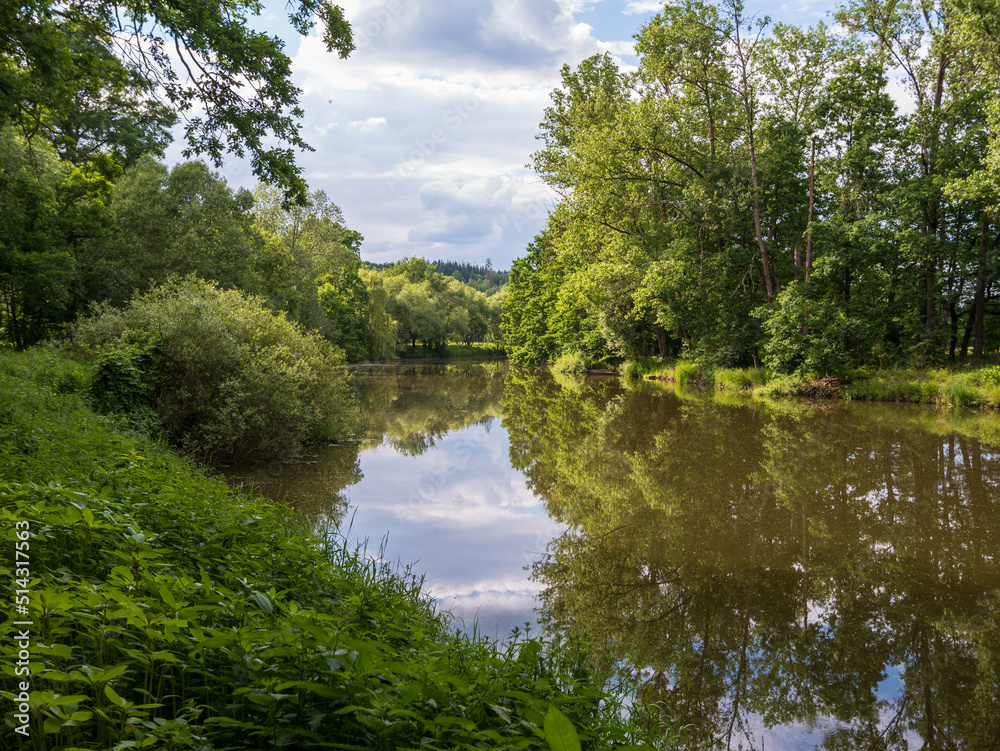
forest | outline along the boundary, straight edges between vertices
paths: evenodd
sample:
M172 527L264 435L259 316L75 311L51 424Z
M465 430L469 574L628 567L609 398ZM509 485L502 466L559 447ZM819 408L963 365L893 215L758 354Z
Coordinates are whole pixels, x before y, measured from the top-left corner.
M740 1L671 3L636 33L637 70L622 70L607 53L566 67L541 124L533 167L561 197L544 230L513 265L503 323L510 358L520 362L550 361L570 353L589 359L681 356L719 367L765 366L778 373L836 374L858 366L933 365L994 359L1000 336L998 185L1000 158L1000 10L962 0L857 0L838 9L835 25L792 26L752 14Z

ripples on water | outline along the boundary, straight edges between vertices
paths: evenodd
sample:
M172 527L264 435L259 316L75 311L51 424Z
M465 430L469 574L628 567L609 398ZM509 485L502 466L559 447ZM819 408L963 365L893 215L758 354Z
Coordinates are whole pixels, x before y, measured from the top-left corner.
M426 575L426 591L466 626L501 638L515 626L537 621L553 633L575 632L608 646L644 676L640 698L691 729L692 737L717 737L720 746L777 749L921 748L1000 748L1000 576L997 558L1000 418L885 405L766 405L717 395L677 392L647 385L627 390L615 379L580 381L491 365L406 367L360 371L356 377L363 426L354 442L325 449L305 462L236 472L273 497L287 498L318 520L349 525L352 538L366 538L387 557Z

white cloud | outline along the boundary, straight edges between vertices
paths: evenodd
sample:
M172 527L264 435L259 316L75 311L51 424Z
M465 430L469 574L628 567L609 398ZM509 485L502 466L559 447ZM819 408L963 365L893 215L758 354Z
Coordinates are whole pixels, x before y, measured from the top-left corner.
M310 187L324 189L342 207L349 225L364 234L363 257L377 261L419 254L479 262L490 256L498 268L508 267L545 223L540 196L551 206L551 196L525 166L538 146L535 137L552 89L559 84L559 67L607 49L630 55L629 43L604 44L590 25L576 21L573 15L594 5L546 0L384 0L374 3L349 0L342 3L355 30L359 48L346 61L327 54L317 36L301 40L293 64L295 82L302 90L306 138L317 151L301 159Z
M385 126L387 122L386 118L382 117L369 117L364 120L354 121L348 125L365 133L369 133L381 126Z
M660 0L629 0L623 13L627 15L635 15L656 13L663 9L664 3Z

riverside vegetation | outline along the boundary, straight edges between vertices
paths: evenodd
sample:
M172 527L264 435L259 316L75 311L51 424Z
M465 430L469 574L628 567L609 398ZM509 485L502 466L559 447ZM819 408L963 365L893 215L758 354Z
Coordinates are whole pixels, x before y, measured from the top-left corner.
M836 32L821 22L810 27L773 23L738 0L667 2L636 34L637 67L624 71L608 53L565 67L542 122L532 166L560 198L545 228L512 267L503 317L505 341L512 360L523 363L552 362L571 355L589 361L683 357L716 368L766 367L778 375L841 376L859 367L934 367L946 362L990 361L998 346L998 213L1000 82L997 8L956 0L859 0L838 4Z
M455 633L420 595L420 581L407 571L394 571L344 546L310 535L281 508L253 495L235 494L222 482L114 418L95 414L86 404L89 368L46 349L0 354L0 480L5 543L13 550L16 520L31 523L31 739L14 733L12 712L4 711L0 748L66 749L73 748L403 748L608 748L634 740L619 702L581 651L520 636L503 644ZM17 696L14 614L4 617L1 684L5 703ZM1 571L12 589L13 571L5 561Z
M764 368L714 368L704 364L688 361L669 363L653 359L627 361L620 370L626 381L645 379L691 385L766 398L794 397L837 398L854 401L903 402L955 407L979 407L993 410L1000 409L1000 367L994 366L953 369L933 368L929 369L907 368L885 369L853 368L835 377L817 378L809 374L780 375Z

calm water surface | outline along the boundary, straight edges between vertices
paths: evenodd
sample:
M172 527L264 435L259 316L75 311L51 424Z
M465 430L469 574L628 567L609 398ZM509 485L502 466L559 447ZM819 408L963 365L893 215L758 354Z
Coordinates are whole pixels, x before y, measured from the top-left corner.
M616 379L572 380L494 366L431 366L365 370L356 376L364 426L354 443L325 450L303 463L263 468L240 475L274 497L286 497L320 522L339 522L352 539L369 539L369 552L409 565L426 576L426 590L465 625L500 637L527 621L553 632L575 632L606 645L644 676L642 698L689 728L693 738L714 736L721 748L788 749L1000 748L1000 426L997 417L882 405L770 405L644 386L627 391Z

